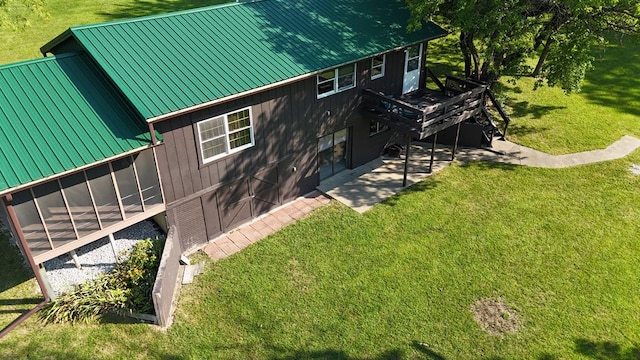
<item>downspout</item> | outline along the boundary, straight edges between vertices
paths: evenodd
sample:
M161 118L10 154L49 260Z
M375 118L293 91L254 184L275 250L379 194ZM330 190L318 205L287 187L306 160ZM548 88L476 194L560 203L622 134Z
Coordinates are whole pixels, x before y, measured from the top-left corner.
M13 198L11 194L7 194L4 199L6 207L10 220L13 224L24 253L33 271L40 289L44 297L43 301L37 305L33 309L22 315L15 320L6 327L0 331L0 339L1 339L12 330L14 329L46 305L51 300L44 284L44 281L38 267L35 263L30 249L28 246L26 239L17 219L17 216L11 204Z

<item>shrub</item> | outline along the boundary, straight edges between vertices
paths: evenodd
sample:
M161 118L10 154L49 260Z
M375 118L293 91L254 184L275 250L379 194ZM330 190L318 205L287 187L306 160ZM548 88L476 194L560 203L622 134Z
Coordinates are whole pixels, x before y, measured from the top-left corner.
M138 243L121 257L126 259L117 265L112 272L100 276L96 279L76 286L74 290L63 294L47 305L41 312L41 318L47 323L59 323L83 321L88 321L109 313L118 312L153 313L153 304L151 296L161 256L163 241L146 239Z

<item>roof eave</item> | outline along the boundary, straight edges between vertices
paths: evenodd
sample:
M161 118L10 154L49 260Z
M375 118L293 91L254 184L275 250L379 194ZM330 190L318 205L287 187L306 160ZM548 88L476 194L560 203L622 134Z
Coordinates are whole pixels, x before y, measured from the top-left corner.
M44 56L53 49L53 48L74 35L71 28L68 28L62 33L41 47L40 50L41 54Z

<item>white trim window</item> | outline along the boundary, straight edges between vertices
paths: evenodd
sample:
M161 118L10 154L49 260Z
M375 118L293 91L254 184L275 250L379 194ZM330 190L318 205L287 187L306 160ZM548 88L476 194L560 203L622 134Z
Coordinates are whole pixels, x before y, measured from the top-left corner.
M385 71L386 56L387 55L384 54L373 57L371 61L371 80L372 80L384 77Z
M317 98L321 98L346 90L356 87L356 63L346 65L325 71L317 75Z
M201 154L203 163L209 162L254 146L255 145L253 127L251 107L242 109L202 121L197 123L200 143Z

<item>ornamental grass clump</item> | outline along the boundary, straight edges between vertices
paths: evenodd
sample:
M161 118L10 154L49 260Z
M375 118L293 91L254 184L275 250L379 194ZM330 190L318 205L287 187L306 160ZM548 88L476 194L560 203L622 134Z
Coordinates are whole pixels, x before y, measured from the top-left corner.
M163 241L147 239L137 243L132 249L126 252L122 256L125 260L117 264L114 270L95 279L76 286L74 290L63 294L47 305L41 312L41 318L47 323L65 323L86 322L109 313L153 313L153 304L151 296L161 256Z

